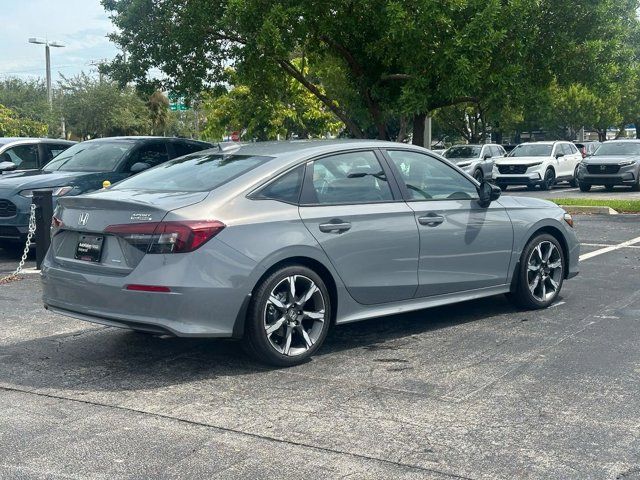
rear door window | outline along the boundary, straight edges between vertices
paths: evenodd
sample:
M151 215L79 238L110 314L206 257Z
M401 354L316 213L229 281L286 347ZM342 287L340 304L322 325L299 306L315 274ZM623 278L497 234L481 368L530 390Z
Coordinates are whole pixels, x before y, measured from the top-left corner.
M311 202L318 204L348 204L371 203L393 201L393 195L386 174L373 151L362 151L329 156L315 161L312 167L312 195L316 197Z

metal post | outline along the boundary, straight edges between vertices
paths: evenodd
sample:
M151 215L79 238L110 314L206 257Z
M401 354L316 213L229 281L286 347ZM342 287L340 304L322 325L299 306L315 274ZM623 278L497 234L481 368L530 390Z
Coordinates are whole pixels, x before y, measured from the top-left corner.
M46 190L34 190L32 201L36 207L35 211L36 223L35 239L36 247L36 268L40 269L45 256L50 244L50 230L53 213L52 190Z
M46 79L47 93L48 101L51 106L52 103L52 96L51 79L51 75L50 52L50 48L48 43L45 47L46 55Z
M428 149L432 149L432 117L428 114L425 120L424 133L424 147Z

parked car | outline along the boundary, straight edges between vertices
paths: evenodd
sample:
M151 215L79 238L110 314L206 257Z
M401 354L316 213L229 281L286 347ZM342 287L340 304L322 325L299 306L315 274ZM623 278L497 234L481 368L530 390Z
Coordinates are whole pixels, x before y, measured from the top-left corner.
M507 157L496 160L493 173L496 184L504 190L510 185L525 185L532 190L538 184L542 190L549 190L556 182L567 181L573 186L577 186L576 173L578 165L582 160L582 156L573 143L565 141L534 142L520 144L509 153Z
M116 182L173 158L212 147L209 143L177 138L151 137L117 137L113 138L96 139L75 144L57 156L41 170L24 172L0 177L0 247L13 248L24 243L28 230L29 217L33 191L37 189L52 189L54 201L64 196L71 196L102 188L103 181Z
M493 167L495 159L506 156L506 152L502 146L495 144L476 145L470 144L463 144L459 145L455 145L449 148L443 156L455 164L481 183L484 179L488 180L492 178Z
M227 151L208 150L162 164L105 190L59 200L53 219L52 244L41 268L46 309L90 322L154 333L191 337L242 337L247 350L264 361L281 366L297 365L318 350L332 325L505 293L524 308L546 308L556 299L564 280L578 274L579 245L569 215L557 205L541 199L501 197L499 189L486 182L480 184L443 158L417 146L385 142L351 140L255 143Z
M593 185L602 185L608 190L613 190L615 185L624 185L629 186L636 191L640 191L640 140L613 140L602 144L593 155L584 159L578 169L578 179L580 190L587 193Z
M574 143L584 158L593 154L602 143L598 141L584 141L582 142L574 142Z
M59 139L38 138L0 137L0 173L40 169L47 163L60 153L75 144L75 142Z

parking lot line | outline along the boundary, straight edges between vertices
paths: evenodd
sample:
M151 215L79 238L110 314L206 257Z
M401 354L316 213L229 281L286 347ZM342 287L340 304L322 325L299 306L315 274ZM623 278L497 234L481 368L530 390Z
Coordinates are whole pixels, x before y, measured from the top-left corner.
M640 237L636 237L636 238L614 245L603 248L582 255L578 258L581 262L599 255L613 251L636 244L636 243L640 243Z

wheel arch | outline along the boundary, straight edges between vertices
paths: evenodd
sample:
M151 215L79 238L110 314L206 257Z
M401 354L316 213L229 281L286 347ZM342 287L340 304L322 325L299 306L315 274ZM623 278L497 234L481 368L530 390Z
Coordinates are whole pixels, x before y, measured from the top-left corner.
M570 256L569 247L565 237L559 228L555 226L551 225L545 225L537 229L530 235L524 245L528 244L531 239L538 235L546 233L552 236L560 243L567 267L564 272L564 277L566 280L569 270L568 266L569 264Z
M233 338L240 338L244 336L246 317L248 311L249 305L254 293L263 280L276 271L282 268L293 265L302 265L312 270L322 278L329 292L331 304L331 324L335 323L337 309L338 293L336 281L332 272L320 261L309 256L301 255L297 255L284 258L274 262L267 268L263 272L254 283L250 294L247 295L235 323L233 334Z

